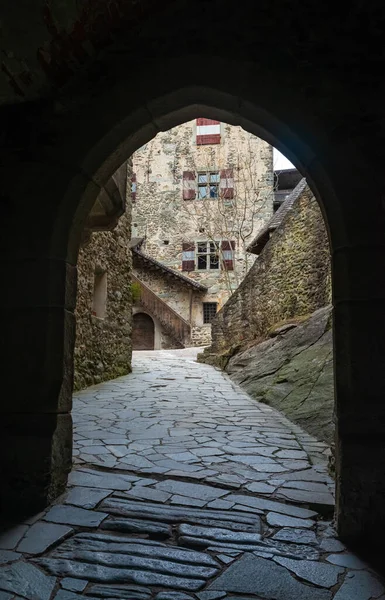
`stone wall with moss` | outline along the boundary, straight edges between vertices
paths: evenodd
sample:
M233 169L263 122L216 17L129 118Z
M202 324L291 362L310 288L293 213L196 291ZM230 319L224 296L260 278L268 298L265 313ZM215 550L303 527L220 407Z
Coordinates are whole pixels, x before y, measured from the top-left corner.
M307 185L280 226L274 232L242 283L220 311L212 324L212 346L207 350L207 354L229 354L267 337L270 328L281 322L310 314L319 308L331 303L331 278L329 244L324 221L319 206Z
M78 286L76 310L76 328L74 388L79 389L129 373L131 369L131 354L132 304L131 281L132 259L129 244L131 232L131 204L127 202L125 214L121 217L115 229L111 231L92 233L89 239L80 250L78 261ZM104 318L93 314L95 273L106 273L107 289Z

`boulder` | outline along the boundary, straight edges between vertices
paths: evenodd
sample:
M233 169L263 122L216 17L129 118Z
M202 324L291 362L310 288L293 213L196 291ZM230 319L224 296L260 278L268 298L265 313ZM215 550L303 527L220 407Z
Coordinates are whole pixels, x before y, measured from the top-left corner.
M289 330L286 329L281 333L232 356L227 363L226 370L234 381L238 383L253 397L276 408L317 438L329 444L333 442L334 432L333 414L334 406L333 368L333 349L331 325L332 319L332 308L328 306L316 311L304 322Z

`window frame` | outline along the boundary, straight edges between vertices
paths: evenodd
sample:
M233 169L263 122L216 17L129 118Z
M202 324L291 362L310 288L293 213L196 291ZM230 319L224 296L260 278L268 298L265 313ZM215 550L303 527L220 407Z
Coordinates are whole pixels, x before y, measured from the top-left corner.
M196 244L195 254L196 258L196 265L195 270L200 271L220 271L220 254L221 242L216 240L214 241L206 240L204 241L197 241ZM199 268L199 260L201 256L201 260L205 257L205 267ZM216 262L217 266L215 267L211 265L213 265L212 258L216 256L217 258ZM199 246L205 244L205 251L200 250ZM214 250L211 246L215 244Z
M218 200L220 197L220 171L212 169L204 171L202 170L197 171L196 181L197 187L197 193L196 197L198 201L211 200ZM200 190L205 188L205 195L203 196L200 195ZM207 181L203 182L199 181L200 177L205 177ZM215 195L211 195L211 190L212 188L216 190ZM215 180L211 180L213 176L215 176Z

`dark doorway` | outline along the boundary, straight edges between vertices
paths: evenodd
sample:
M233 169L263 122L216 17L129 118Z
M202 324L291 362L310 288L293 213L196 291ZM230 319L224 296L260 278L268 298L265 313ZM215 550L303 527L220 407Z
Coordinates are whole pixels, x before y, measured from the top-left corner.
M154 323L152 318L148 315L144 313L138 313L133 316L133 323L132 340L133 350L154 350L154 339L155 335L154 330Z

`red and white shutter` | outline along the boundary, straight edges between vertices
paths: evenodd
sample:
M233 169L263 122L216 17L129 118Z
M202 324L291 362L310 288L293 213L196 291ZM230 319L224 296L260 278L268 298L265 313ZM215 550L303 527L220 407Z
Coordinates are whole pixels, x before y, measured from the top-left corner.
M196 196L196 177L194 171L183 171L183 200L194 200Z
M134 173L132 173L131 180L131 194L132 202L134 202L136 201L137 183L136 174Z
M221 246L222 257L224 269L228 271L234 270L234 259L235 245L235 241L222 241Z
M195 267L195 244L192 242L182 243L182 271L194 271Z
M229 169L224 169L220 171L220 197L224 199L234 199L234 174L232 168L227 168Z
M214 144L219 144L221 140L220 131L220 121L215 120L211 119L202 118L198 118L196 121L197 130L196 141L197 145Z

